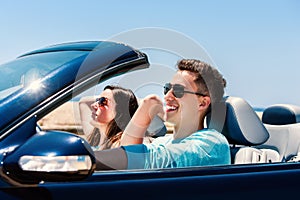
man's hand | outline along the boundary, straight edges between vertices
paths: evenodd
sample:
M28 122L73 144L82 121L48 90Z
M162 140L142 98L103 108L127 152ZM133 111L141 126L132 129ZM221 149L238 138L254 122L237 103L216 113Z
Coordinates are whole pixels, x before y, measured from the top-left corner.
M155 115L163 116L164 114L163 108L163 104L159 97L156 95L148 95L148 96L141 100L138 108L130 121L124 131L121 138L121 145L139 144L143 143L143 139L145 136L146 131Z
M162 118L163 118L164 112L163 108L163 104L160 98L156 95L149 95L142 100L141 101L138 109L136 112L137 117L134 116L133 119L137 125L142 126L146 126L147 128L156 114Z

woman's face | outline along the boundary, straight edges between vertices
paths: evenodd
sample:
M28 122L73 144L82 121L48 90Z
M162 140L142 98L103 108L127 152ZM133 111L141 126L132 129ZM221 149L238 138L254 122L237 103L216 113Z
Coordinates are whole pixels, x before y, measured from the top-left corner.
M106 102L103 104L99 104L99 100L98 102L94 102L91 106L93 111L92 112L92 116L93 120L101 124L107 124L112 121L115 117L116 116L115 111L116 104L114 99L113 96L112 90L108 89L106 89L100 94L98 98L104 97L106 98Z

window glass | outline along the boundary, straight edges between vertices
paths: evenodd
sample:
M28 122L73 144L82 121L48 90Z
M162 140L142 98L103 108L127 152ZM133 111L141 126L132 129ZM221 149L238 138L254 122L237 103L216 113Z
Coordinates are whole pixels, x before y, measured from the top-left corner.
M87 52L75 51L66 51L64 52L55 52L45 53L30 55L25 57L21 57L11 62L0 65L0 72L1 76L0 83L0 99L2 99L16 91L21 88L29 85L33 82L41 78L46 74L60 66L74 59L83 55L87 54Z

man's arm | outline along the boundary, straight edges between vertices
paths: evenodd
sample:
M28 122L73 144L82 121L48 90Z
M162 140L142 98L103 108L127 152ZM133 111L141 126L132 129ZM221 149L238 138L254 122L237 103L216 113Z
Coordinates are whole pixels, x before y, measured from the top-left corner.
M97 151L93 152L95 153L96 161L96 170L120 170L127 169L128 162L126 153L123 148L119 147L121 148L116 148L105 150Z
M121 139L121 145L139 144L143 144L143 139L145 136L146 131L151 122L155 115L160 114L161 116L164 111L163 110L163 106L162 102L157 95L150 95L148 96L142 100L137 110L128 124L123 133Z

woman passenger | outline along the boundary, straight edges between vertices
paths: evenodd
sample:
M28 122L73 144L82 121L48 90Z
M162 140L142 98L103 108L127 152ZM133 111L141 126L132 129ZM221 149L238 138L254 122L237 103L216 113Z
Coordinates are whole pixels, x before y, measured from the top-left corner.
M128 123L138 107L138 103L137 99L132 91L119 86L107 85L101 94L91 106L92 110L92 121L90 122L94 127L91 133L87 137L88 142L96 149L102 150L107 149L118 147L120 146L120 139L123 132Z

